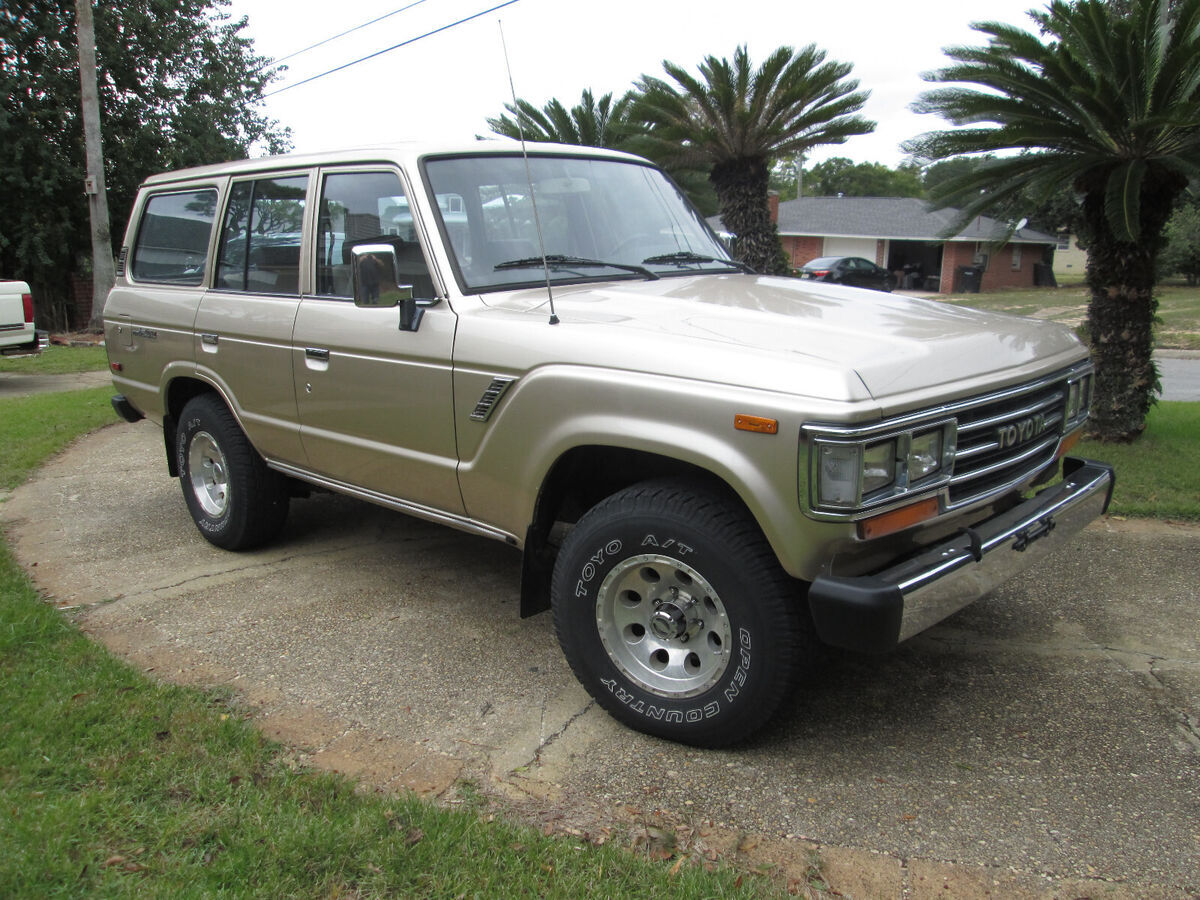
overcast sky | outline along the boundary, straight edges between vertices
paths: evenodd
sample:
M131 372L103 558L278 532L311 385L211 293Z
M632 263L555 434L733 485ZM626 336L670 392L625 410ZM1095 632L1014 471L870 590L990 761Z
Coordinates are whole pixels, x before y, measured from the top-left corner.
M945 64L944 46L983 43L969 23L994 19L1031 28L1026 11L1045 6L1044 0L722 0L519 0L508 6L336 73L268 97L267 113L292 129L296 151L321 150L398 140L453 139L488 134L485 118L501 114L510 94L498 22L502 23L517 94L539 106L554 96L572 106L584 88L620 95L642 74L662 75L661 60L668 59L692 70L706 54L729 58L738 44L747 44L755 64L780 45L818 44L834 60L851 62L862 89L872 92L863 114L879 123L875 132L814 153L812 162L835 155L896 165L904 158L899 142L945 124L936 117L915 115L907 108L926 86L919 74ZM260 53L277 59L409 4L413 0L233 0L229 11L249 18L248 31ZM413 7L293 59L275 90L494 7L504 0L421 0Z

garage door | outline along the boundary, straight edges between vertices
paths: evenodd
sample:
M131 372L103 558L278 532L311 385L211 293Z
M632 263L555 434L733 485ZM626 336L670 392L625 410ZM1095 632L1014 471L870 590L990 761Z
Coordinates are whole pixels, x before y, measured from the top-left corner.
M823 255L828 256L857 256L875 262L876 238L855 238L825 237Z

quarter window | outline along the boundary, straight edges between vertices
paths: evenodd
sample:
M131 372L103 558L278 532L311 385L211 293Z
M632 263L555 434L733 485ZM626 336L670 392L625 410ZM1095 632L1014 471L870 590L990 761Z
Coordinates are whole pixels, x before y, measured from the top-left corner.
M231 188L222 232L217 287L235 290L272 294L298 294L300 250L307 181L307 175L236 183Z
M135 280L197 287L204 282L208 247L217 201L217 190L207 189L197 191L154 195L148 199L142 215L133 252L131 274Z

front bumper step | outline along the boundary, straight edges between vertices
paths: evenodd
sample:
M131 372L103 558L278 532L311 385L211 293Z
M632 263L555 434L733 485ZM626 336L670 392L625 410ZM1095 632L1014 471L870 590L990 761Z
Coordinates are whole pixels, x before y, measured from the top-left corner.
M886 651L975 601L1063 545L1107 509L1116 477L1111 465L1068 457L1063 460L1064 479L1013 508L878 573L858 577L818 576L809 589L809 604L818 635L826 644L858 651Z

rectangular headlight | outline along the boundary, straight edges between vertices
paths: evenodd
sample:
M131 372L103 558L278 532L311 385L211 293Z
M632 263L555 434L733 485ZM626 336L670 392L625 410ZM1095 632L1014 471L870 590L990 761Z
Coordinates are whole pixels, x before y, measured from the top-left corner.
M819 503L850 507L857 503L859 494L858 490L862 467L862 446L855 444L831 444L819 444Z
M896 444L894 439L867 446L863 458L863 479L862 492L864 496L892 485L896 477Z
M907 458L909 482L916 482L938 471L942 464L942 454L943 431L941 428L913 436Z
M1068 384L1068 392L1065 416L1067 422L1074 420L1080 411L1080 405L1082 390L1082 384L1078 381Z

